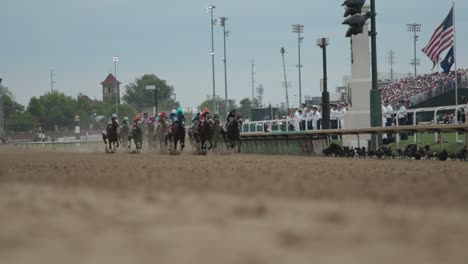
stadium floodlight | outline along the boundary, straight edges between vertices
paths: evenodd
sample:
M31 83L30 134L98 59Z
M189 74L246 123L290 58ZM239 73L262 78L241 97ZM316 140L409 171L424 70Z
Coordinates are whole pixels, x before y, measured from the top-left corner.
M301 61L301 44L304 38L300 35L303 33L304 27L303 25L299 24L296 24L292 25L292 31L293 33L297 33L298 37L298 65L297 65L299 72L299 106L302 102L302 87L301 68L302 68Z
M417 33L421 32L422 25L421 24L413 23L411 24L406 24L407 32L413 32L414 34L414 60L409 64L414 65L414 77L418 76L417 75L417 65L419 64L418 62L416 50L417 48L416 42L417 43L419 37Z
M213 98L213 111L216 112L216 100L215 77L215 73L214 44L214 31L213 26L214 28L215 20L213 19L213 15L215 7L214 5L209 5L207 8L207 12L210 13L211 21L210 19L211 29L211 40L212 48L210 53L212 60L212 78Z

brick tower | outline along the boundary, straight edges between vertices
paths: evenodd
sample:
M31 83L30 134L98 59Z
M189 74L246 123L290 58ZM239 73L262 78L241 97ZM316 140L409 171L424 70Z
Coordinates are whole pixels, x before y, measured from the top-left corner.
M116 93L117 95L117 101L119 105L120 103L120 86L121 82L120 82L110 73L107 77L102 83L101 81L102 89L102 100L105 101L114 102L115 104L116 97Z

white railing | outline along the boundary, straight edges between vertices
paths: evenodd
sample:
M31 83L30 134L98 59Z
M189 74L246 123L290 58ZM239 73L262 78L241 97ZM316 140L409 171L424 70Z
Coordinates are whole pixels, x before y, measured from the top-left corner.
M266 120L261 121L257 121L245 122L242 124L241 133L252 133L273 132L277 133L281 132L306 131L318 130L314 126L319 119L309 118L302 118L297 120L293 119ZM303 125L299 124L305 120L305 126L302 130L298 128ZM341 118L338 118L337 123L340 127ZM311 126L309 126L309 122L312 122ZM268 128L267 132L265 127L269 127ZM318 129L321 130L322 128Z
M309 127L308 122L316 122L316 120L312 118L307 118L298 120L292 119L270 120L257 121L245 122L242 124L241 133L245 134L250 133L277 132L276 133L282 132L303 131L311 131L316 129ZM427 112L434 112L434 119L432 120L433 124L437 124L437 113L442 110L446 111L450 110L454 110L455 124L459 123L458 122L458 111L462 108L468 108L468 105L455 105L440 107L434 107L414 109L407 109L403 112L414 114L413 115L412 125L417 125L417 114ZM297 126L301 121L305 121L305 125L304 130L299 130ZM403 111L396 110L389 113L396 115L396 117ZM338 127L339 129L342 118L337 119ZM400 126L399 122L397 117L395 118L396 126ZM396 141L399 143L399 133L397 133ZM437 143L438 137L436 133L435 140ZM265 127L267 124L269 128L267 132ZM291 124L295 128L291 130ZM458 143L458 132L456 138ZM416 137L414 140L416 141Z

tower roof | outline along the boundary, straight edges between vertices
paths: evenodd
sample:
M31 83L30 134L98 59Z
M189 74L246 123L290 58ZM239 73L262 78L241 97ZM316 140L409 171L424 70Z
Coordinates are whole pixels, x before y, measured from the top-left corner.
M114 85L116 80L116 78L110 73L102 83L101 81L101 85ZM117 80L117 85L119 85L122 83Z

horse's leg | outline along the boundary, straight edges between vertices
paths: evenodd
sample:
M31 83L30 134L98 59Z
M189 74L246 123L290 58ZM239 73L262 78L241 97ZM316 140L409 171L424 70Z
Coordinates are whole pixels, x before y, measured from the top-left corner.
M107 152L108 151L107 144L106 136L103 132L102 135L102 137L105 144L105 151Z
M211 150L213 146L212 141L211 139L208 139L209 145L208 150Z

